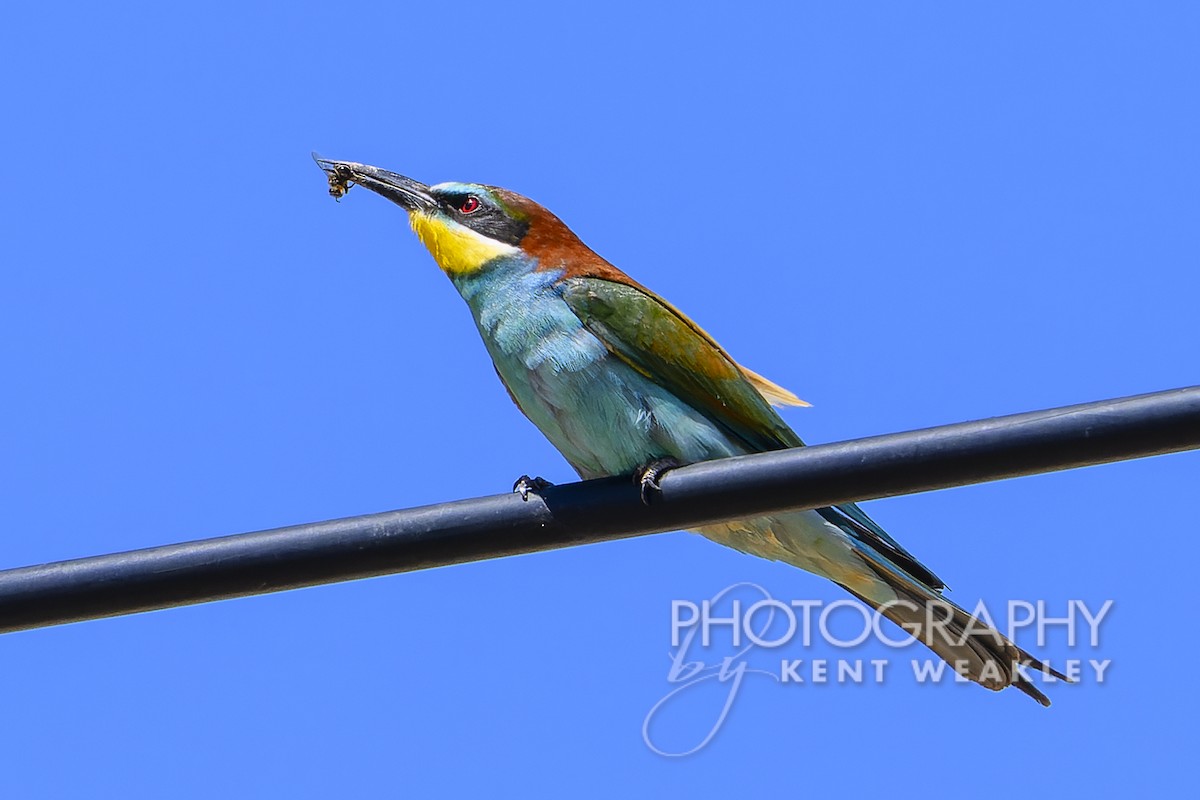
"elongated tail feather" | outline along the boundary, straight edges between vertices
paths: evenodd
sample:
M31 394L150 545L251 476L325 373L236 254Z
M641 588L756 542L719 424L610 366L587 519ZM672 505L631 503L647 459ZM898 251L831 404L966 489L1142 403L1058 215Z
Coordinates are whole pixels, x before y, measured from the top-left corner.
M910 576L882 555L865 546L855 550L870 569L896 592L898 602L881 604L850 591L915 637L967 678L995 692L1012 685L1044 706L1050 706L1050 700L1017 669L1018 665L1053 675L1065 681L1069 679L1016 645L994 629Z

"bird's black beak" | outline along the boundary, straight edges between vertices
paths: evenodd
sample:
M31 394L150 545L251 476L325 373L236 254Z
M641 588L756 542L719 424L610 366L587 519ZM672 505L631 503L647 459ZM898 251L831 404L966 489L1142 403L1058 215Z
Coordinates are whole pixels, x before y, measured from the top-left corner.
M396 203L409 211L428 211L437 207L437 203L430 193L427 185L380 168L359 163L324 159L313 153L313 157L317 164L327 175L330 185L330 194L337 198L345 194L351 184L358 184Z

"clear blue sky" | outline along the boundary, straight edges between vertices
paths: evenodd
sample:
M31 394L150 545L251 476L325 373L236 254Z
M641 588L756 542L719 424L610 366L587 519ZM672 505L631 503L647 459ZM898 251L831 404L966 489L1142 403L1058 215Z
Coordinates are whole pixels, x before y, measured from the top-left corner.
M785 416L809 442L822 442L1193 384L1197 379L1200 149L1200 9L1194 3L807 3L658 11L645 5L379 4L28 5L7 9L0 77L7 187L0 197L5 255L0 303L2 566L13 566L500 492L524 471L569 481L572 471L505 398L461 301L392 206L360 189L334 205L308 152L380 165L427 181L466 180L503 185L543 201L606 257L689 312L741 360L814 403ZM1072 797L1176 786L1191 778L1193 736L1177 726L1195 715L1196 454L1188 454L871 503L869 513L950 583L959 602L1114 600L1099 652L1114 663L1105 685L1052 686L1053 708L971 686L919 686L901 673L880 686L749 686L711 746L687 759L662 759L642 743L642 718L667 691L670 600L700 600L737 581L755 581L780 598L841 599L840 589L797 570L751 559L682 533L0 637L0 786L5 797L422 796L662 796L688 788L715 796L839 796L976 791ZM683 739L706 711L683 709L668 734ZM1061 660L1070 652L1053 640L1041 653Z

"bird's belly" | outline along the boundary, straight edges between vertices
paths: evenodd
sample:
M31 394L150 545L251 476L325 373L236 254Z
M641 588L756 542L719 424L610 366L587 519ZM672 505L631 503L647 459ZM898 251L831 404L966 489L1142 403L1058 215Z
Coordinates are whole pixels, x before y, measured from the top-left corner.
M708 418L612 354L601 340L588 330L555 287L559 272L532 270L527 263L515 261L458 283L498 372L519 407L584 478L630 473L651 461L668 457L690 463L742 453L742 449Z
M584 478L630 473L652 460L669 456L686 463L746 453L704 416L606 352L587 365L570 371L546 367L530 370L500 358L496 366L520 407ZM700 527L697 532L722 544L763 558L782 561L834 580L880 602L893 598L875 576L867 574L848 542L846 534L813 511L780 514Z
M508 354L489 344L496 367L520 408L584 478L630 473L653 460L670 457L686 463L739 454L743 451L703 415L609 353L591 334L581 329L572 335L571 358L558 358L551 354L538 361L525 354Z
M556 296L526 291L489 296L490 302L472 304L481 334L498 372L519 407L584 478L629 474L652 460L669 457L688 463L747 453L707 417L612 354ZM876 579L867 577L844 532L809 510L701 527L698 532L720 543L765 558L783 561L835 580L870 598L879 594Z

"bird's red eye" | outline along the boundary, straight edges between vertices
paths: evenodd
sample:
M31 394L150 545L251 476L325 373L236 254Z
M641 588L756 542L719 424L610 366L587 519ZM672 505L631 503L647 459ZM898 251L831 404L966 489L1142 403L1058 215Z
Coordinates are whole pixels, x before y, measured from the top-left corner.
M478 209L480 204L477 198L473 196L468 196L463 201L459 209L462 213L467 214L472 213Z

